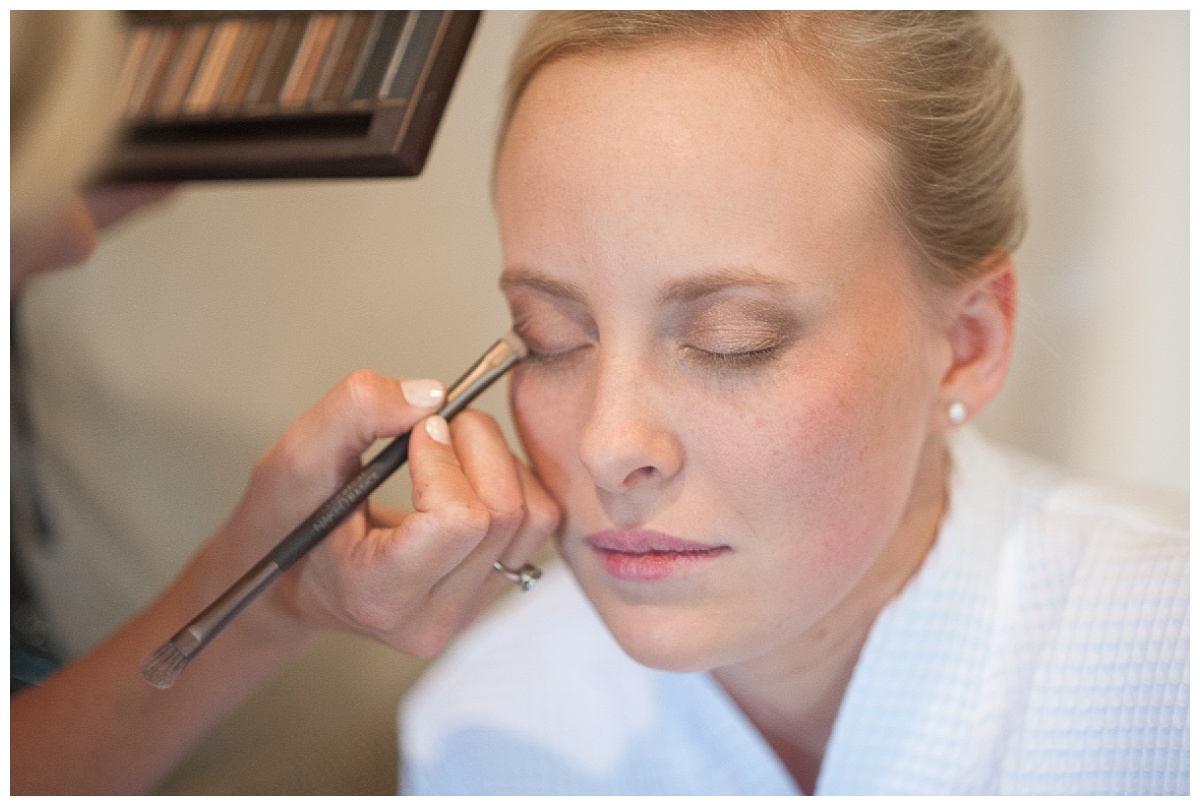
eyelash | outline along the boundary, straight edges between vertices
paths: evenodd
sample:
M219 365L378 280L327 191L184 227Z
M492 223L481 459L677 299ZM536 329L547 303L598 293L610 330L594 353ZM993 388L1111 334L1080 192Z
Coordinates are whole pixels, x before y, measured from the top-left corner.
M724 369L752 369L767 363L776 357L782 345L772 345L768 347L739 352L726 353L710 351L691 346L684 346L684 351L693 359Z
M756 369L768 363L775 358L779 350L778 346L739 353L719 353L686 346L684 352L690 360L704 364L713 369L725 371ZM583 349L582 347L558 352L541 352L530 348L524 360L527 365L550 366L564 362Z
M782 343L761 348L736 352L716 352L689 345L682 345L680 349L688 360L699 362L721 370L752 369L763 365L774 359L782 348ZM560 351L539 351L529 344L530 340L526 337L525 341L528 351L525 360L527 364L550 365L564 361L590 346L586 344Z
M552 351L540 351L533 345L537 342L518 324L514 326L514 330L525 344L527 351L524 362L528 364L549 364L562 360L587 347L589 345L582 345L564 350Z
M563 351L553 352L540 352L527 345L527 354L524 361L528 363L539 364L549 364L563 359L583 348L575 348Z

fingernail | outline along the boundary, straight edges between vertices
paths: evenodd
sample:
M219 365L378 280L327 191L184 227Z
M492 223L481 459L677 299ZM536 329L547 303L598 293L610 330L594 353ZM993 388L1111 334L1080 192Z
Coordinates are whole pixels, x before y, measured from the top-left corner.
M436 441L445 445L450 445L450 434L448 425L445 419L439 416L435 415L425 419L425 428L429 435Z
M419 379L405 379L401 384L403 393L406 399L411 405L424 408L434 407L441 403L444 396L444 390L440 382L435 380Z

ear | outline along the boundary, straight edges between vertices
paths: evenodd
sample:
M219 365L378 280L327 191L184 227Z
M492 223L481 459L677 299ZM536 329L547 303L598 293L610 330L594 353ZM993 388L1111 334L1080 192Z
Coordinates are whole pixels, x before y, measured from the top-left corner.
M1016 280L1011 256L998 254L989 258L987 272L949 293L946 323L946 335L951 352L951 360L940 384L941 402L940 423L944 429L959 425L978 414L1000 390L1008 373L1013 345L1017 297ZM951 406L960 402L963 418L952 417Z

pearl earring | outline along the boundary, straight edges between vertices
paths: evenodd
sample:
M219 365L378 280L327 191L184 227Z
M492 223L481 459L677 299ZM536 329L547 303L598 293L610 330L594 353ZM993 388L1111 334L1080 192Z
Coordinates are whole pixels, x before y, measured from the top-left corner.
M967 409L964 403L960 401L953 401L948 407L947 414L950 421L955 425L961 425L967 420Z

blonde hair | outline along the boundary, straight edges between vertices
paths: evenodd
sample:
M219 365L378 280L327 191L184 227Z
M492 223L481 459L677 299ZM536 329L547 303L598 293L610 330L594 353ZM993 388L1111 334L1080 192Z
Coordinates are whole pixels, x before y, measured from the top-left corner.
M779 55L770 66L800 67L848 105L891 149L892 165L883 190L887 202L906 230L930 280L941 286L952 286L986 269L989 255L1015 250L1025 231L1026 210L1019 168L1019 136L1022 113L1021 89L1009 58L978 13L924 11L792 12L660 11L539 12L517 48L510 70L497 154L525 89L539 69L568 55L611 50L627 50L687 42L766 45L766 52Z
M88 11L11 11L10 16L10 224L14 227L37 226L60 211L68 198L88 179L115 133L118 115L115 97L121 47L121 24L116 12Z

